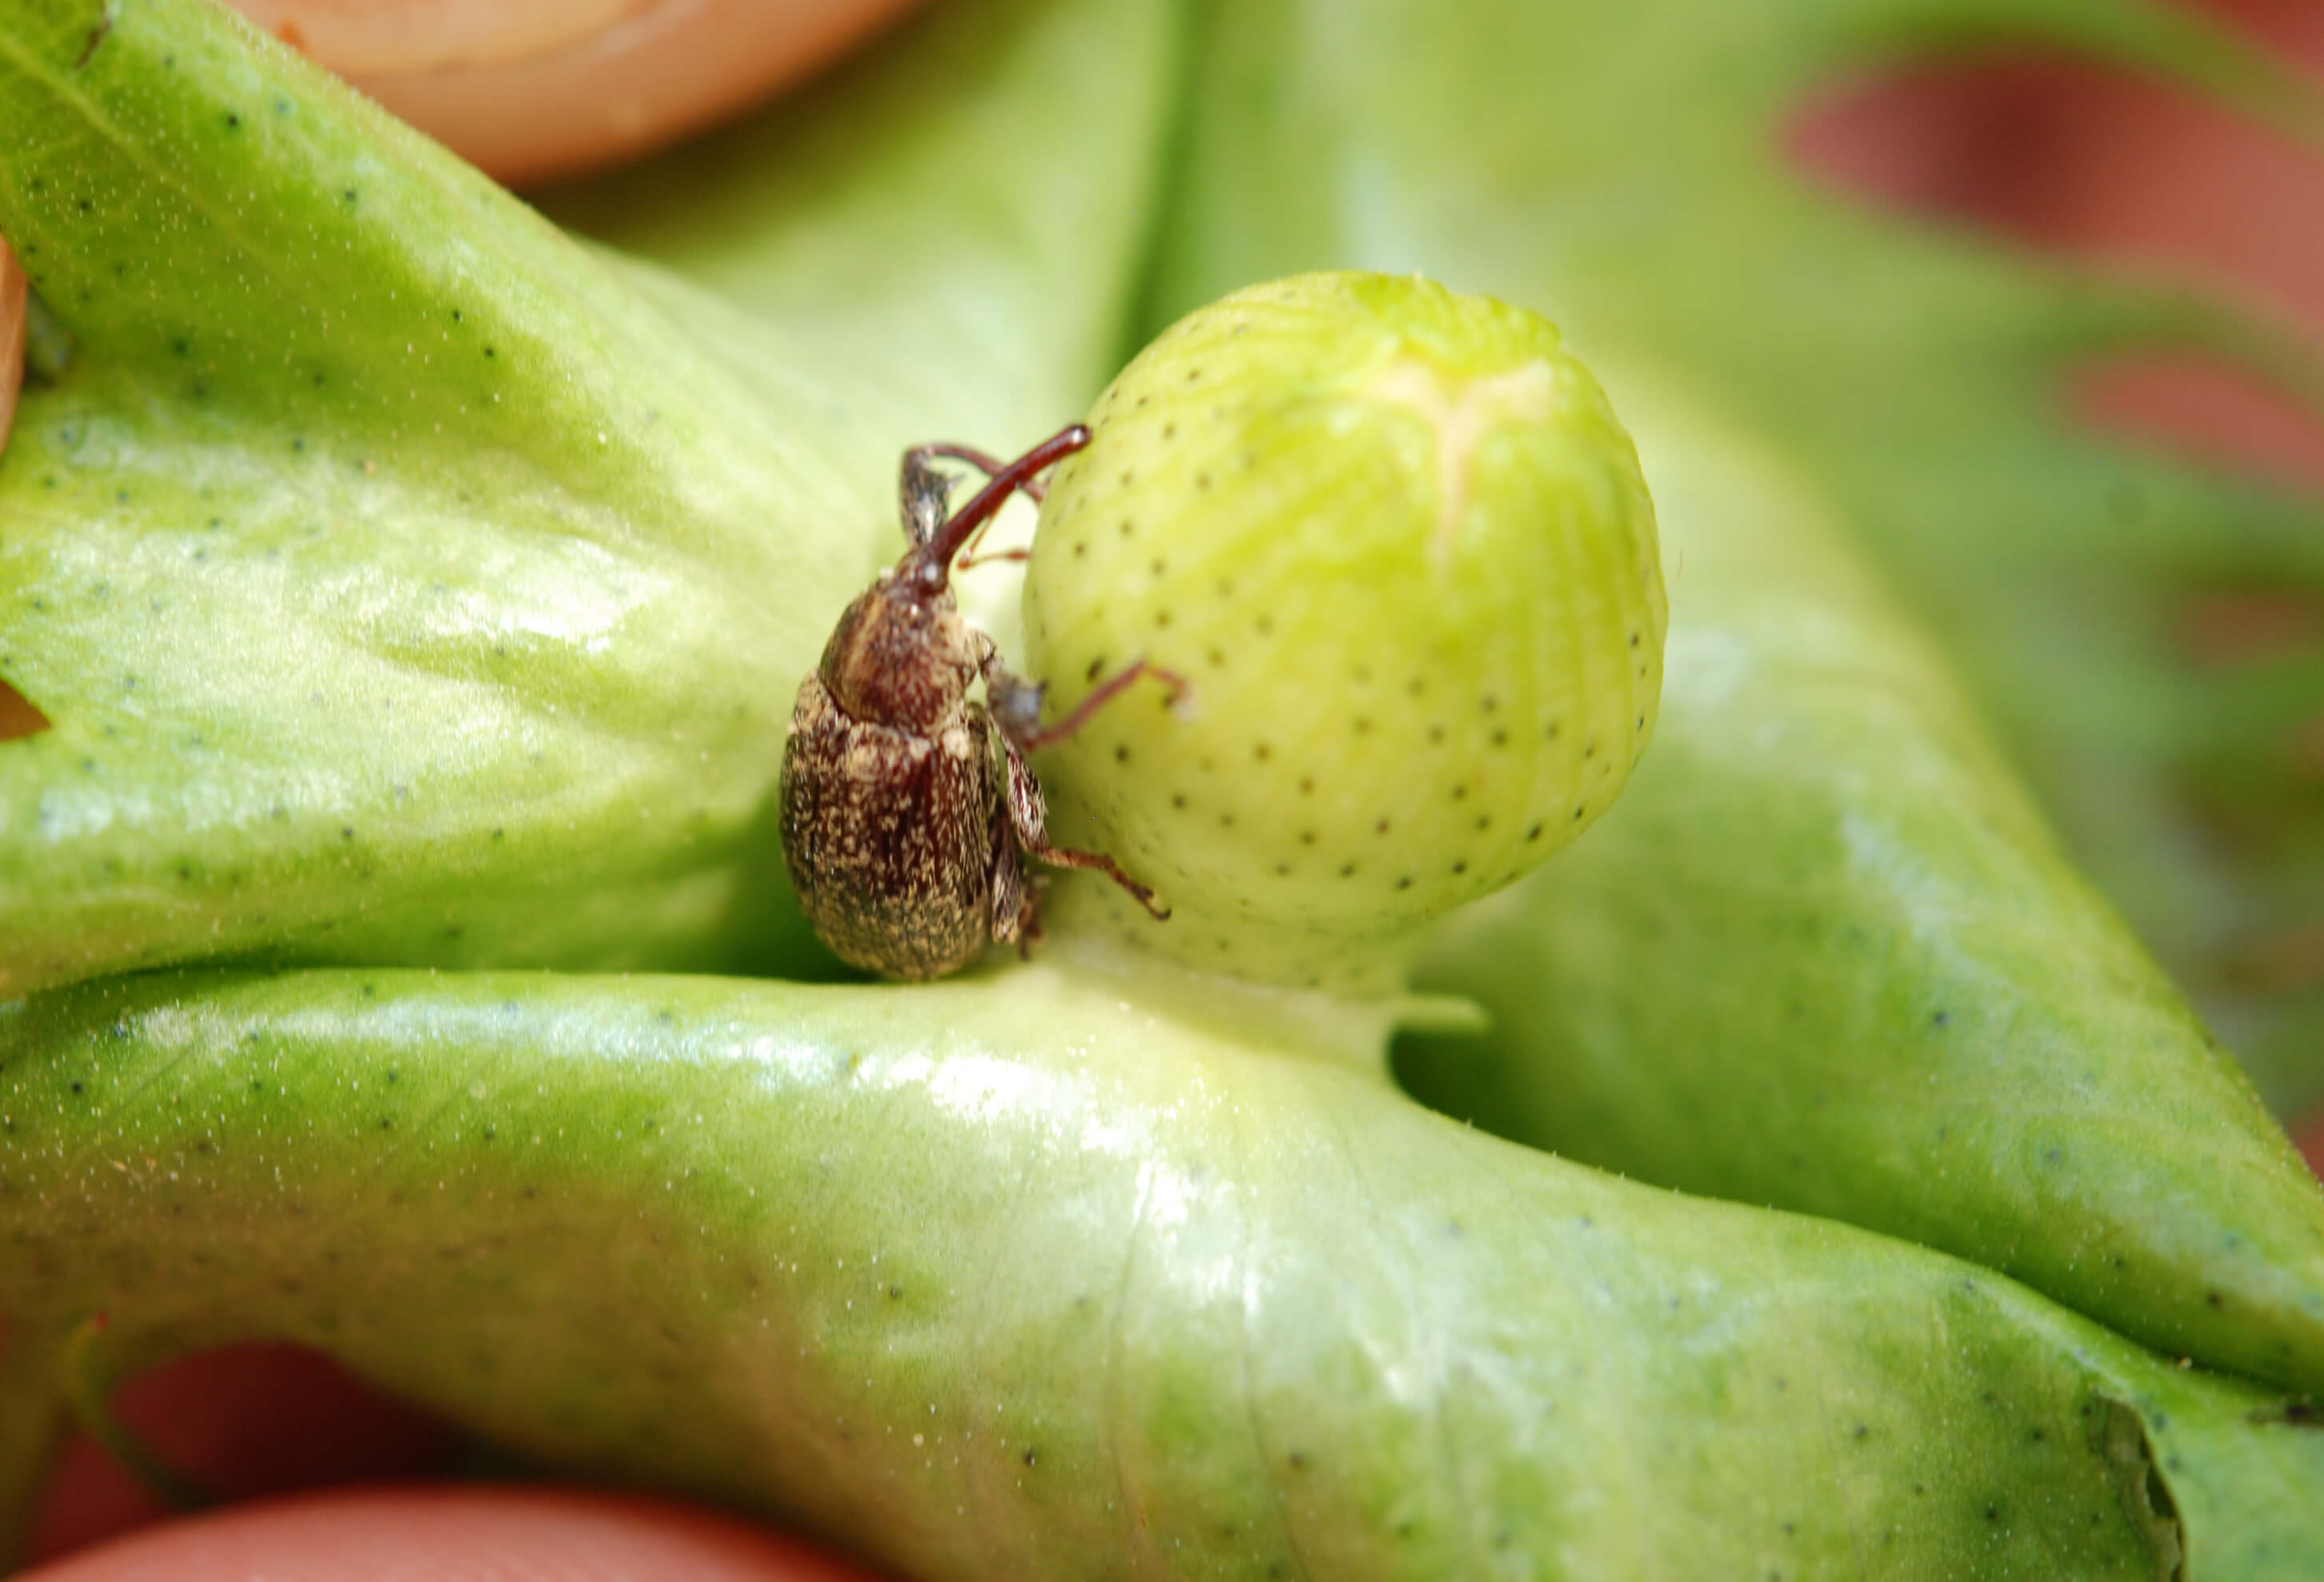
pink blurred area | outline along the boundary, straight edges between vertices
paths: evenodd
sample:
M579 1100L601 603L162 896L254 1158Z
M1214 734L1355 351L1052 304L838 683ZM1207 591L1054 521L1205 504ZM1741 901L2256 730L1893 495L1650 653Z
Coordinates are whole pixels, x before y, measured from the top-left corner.
M248 1499L340 1484L443 1475L452 1469L460 1440L428 1419L364 1386L318 1353L290 1346L253 1344L205 1353L134 1380L115 1397L115 1415L163 1462L199 1487L222 1498ZM69 1445L36 1522L29 1554L35 1560L62 1554L163 1519L171 1513L157 1496L84 1435L77 1435Z
M254 22L503 182L523 187L626 162L737 115L843 59L921 0L231 0Z
M73 1438L42 1504L28 1555L40 1582L240 1582L272 1577L344 1582L878 1582L870 1573L742 1522L664 1503L582 1492L446 1484L466 1457L463 1439L422 1413L355 1380L318 1352L281 1344L236 1346L186 1358L132 1381L114 1402L118 1421L175 1473L223 1504L191 1516L176 1513L85 1435Z
M2073 257L2206 281L2283 324L2285 331L2324 345L2324 161L2314 151L2152 79L2079 61L2017 54L1898 70L1838 89L1794 126L1794 152L1804 168L1877 204L1985 230ZM2324 425L2290 396L2225 368L2158 359L2095 370L2082 389L2083 409L2094 421L2315 489L2324 489ZM2310 0L2219 0L2189 7L2224 16L2304 73L2324 79L2324 6Z
M30 1582L876 1582L870 1573L734 1519L646 1499L574 1490L480 1485L429 1488L390 1485L338 1490L286 1500L253 1503L148 1529L42 1568Z

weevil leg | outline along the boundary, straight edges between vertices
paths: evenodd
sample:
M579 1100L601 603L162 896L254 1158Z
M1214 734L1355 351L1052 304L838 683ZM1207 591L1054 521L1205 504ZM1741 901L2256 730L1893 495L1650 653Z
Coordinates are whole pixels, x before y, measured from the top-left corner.
M964 571L992 561L1010 561L1023 562L1030 559L1030 548L1020 547L1001 550L989 554L980 554L973 552L975 540L972 540L969 550L954 562L954 570Z
M1019 943L1020 956L1029 956L1031 946L1039 943L1046 937L1041 920L1041 901L1050 881L1046 874L1035 872L1028 874L1019 925L1020 932Z
M1036 912L1036 903L1030 890L1013 818L997 820L991 880L991 932L996 942L1019 942L1021 952L1028 942L1024 929L1029 914Z
M994 653L989 651L980 658L991 713L1003 736L1019 751L1029 754L1066 740L1082 729L1095 713L1142 676L1150 676L1169 690L1168 704L1177 706L1189 693L1189 684L1178 675L1139 658L1098 685L1065 718L1046 728L1039 724L1039 709L1047 686L1026 682L1007 671Z
M1014 812L995 812L991 930L996 942L1016 943L1020 959L1029 959L1032 946L1041 941L1040 900L1047 883L1046 875L1028 870Z
M991 718L1002 740L1014 741L1038 731L1040 710L1047 685L1028 682L1007 668L990 636L977 630L973 634L977 651L975 663L986 685L986 704Z
M924 467L928 461L938 457L962 461L976 467L989 477L998 477L1008 465L991 454L972 446L951 442L933 442L916 446L907 453L907 464L918 464ZM1021 489L1038 502L1045 497L1046 483L1038 478L1027 481Z
M1038 872L1027 872L1024 877L1013 934L1020 959L1029 960L1034 947L1045 939L1045 933L1041 921L1041 902L1048 882L1047 876Z
M1026 854L1051 866L1095 870L1106 874L1159 921L1170 917L1169 909L1156 901L1153 890L1131 878L1109 855L1050 845L1046 831L1046 799L1030 767L1005 732L1000 738L1006 766L1006 800L1015 839ZM1028 888L1028 903L1035 906L1034 926L1038 932L1038 892Z

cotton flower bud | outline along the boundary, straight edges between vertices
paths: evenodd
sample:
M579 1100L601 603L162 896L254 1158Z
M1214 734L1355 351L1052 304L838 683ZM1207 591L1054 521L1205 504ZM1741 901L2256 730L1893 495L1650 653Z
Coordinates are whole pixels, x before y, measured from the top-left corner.
M1633 446L1597 382L1540 316L1417 279L1322 272L1250 288L1188 316L1138 356L1094 406L1092 444L1054 476L1028 571L1024 612L1030 673L1049 680L1048 717L1060 717L1106 675L1141 658L1190 684L1175 707L1157 687L1128 693L1038 760L1064 842L1109 851L1170 903L1176 916L1160 926L1092 886L1062 886L1051 915L1209 968L1273 981L1349 989L1382 983L1396 941L1421 922L1508 884L1575 838L1613 801L1650 737L1656 712L1666 615L1651 502Z

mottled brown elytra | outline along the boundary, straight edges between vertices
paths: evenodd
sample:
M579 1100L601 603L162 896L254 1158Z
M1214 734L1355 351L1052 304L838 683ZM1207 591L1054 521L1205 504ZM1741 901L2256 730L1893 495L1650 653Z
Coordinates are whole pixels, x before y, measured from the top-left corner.
M964 445L929 444L908 451L902 462L899 501L909 547L841 617L815 670L802 684L788 730L781 774L781 833L789 878L817 934L844 961L895 978L931 980L968 965L992 939L1027 945L1039 937L1040 877L1026 860L1103 871L1160 919L1169 914L1109 856L1049 844L1045 798L1027 756L1067 737L1140 676L1151 676L1182 696L1184 681L1139 659L1097 685L1067 717L1045 729L1038 721L1044 686L1019 679L1004 667L990 637L964 621L949 584L954 558L980 535L1013 491L1040 501L1045 470L1090 443L1089 429L1076 424L1007 464ZM991 480L961 511L947 518L951 479L930 464L939 456L970 463ZM991 708L966 696L971 682L981 675Z

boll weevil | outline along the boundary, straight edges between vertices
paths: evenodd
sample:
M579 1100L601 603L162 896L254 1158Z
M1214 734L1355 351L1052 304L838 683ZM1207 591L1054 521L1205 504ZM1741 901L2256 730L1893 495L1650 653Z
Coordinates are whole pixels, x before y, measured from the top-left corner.
M964 446L930 443L907 452L900 471L900 506L908 545L902 556L843 612L815 671L803 681L788 728L780 777L780 830L788 877L816 934L844 960L890 977L936 979L971 963L992 940L1028 944L1039 937L1039 897L1046 878L1028 863L1101 870L1162 920L1169 913L1108 855L1056 846L1047 840L1046 798L1028 756L1066 737L1142 675L1164 682L1176 703L1186 690L1179 677L1138 660L1099 684L1066 718L1045 729L1038 721L1044 688L1008 671L990 637L963 620L949 582L954 566L1014 492L1039 501L1047 468L1090 443L1089 429L1076 424L1008 464ZM991 480L959 513L947 515L951 480L932 464L939 457L969 463ZM981 676L988 702L971 701L967 689Z

